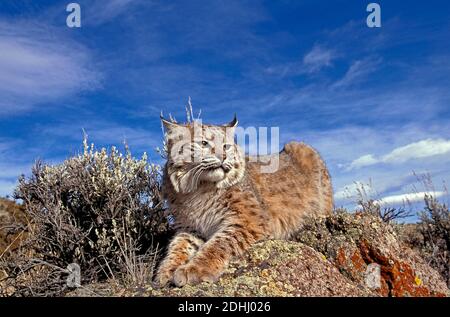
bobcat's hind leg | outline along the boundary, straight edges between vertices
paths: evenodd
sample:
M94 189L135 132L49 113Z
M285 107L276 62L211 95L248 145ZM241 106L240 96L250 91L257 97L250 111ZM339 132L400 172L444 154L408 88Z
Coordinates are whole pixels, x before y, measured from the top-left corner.
M158 269L156 279L157 284L161 287L166 285L173 280L174 273L178 267L185 264L196 254L199 249L204 243L204 241L200 239L189 233L183 232L176 235L172 240L169 245L166 256L161 263Z

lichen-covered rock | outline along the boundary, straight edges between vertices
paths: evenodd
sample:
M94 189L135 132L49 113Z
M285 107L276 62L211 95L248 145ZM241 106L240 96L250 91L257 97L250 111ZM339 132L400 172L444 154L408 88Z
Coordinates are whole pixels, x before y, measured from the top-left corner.
M327 219L316 219L308 221L302 230L296 236L296 241L271 240L255 244L242 259L234 259L217 283L204 283L194 286L155 288L149 285L138 288L124 288L117 285L109 287L102 285L91 288L88 286L71 293L72 296L91 296L93 291L104 296L322 296L448 296L449 292L442 277L414 252L401 243L393 227L382 222L378 217L365 213L348 214L348 213L330 215ZM375 262L380 270L374 285L369 282L367 273Z
M187 286L180 288L148 289L145 295L158 296L367 296L374 295L371 291L362 289L357 286L340 273L336 267L326 259L324 255L301 243L273 240L257 244L251 248L244 259L233 261L225 273L218 282L213 284L205 283L195 286Z
M358 213L354 214L340 213L324 219L317 219L309 221L297 236L297 240L302 242L325 254L345 276L362 287L366 287L366 271L369 264L375 263L380 266L381 276L381 287L375 290L382 296L448 296L448 288L439 273L433 269L419 256L413 251L401 243L393 227L381 221L381 219L368 213Z
M324 255L301 243L275 240L271 240L256 244L249 251L244 259L235 259L217 283L204 283L194 286L187 285L182 288L170 287L158 289L151 286L136 288L122 289L112 286L108 289L105 285L85 286L69 294L69 296L91 296L95 294L107 296L253 296L378 296L376 293L358 286L339 272L339 271Z

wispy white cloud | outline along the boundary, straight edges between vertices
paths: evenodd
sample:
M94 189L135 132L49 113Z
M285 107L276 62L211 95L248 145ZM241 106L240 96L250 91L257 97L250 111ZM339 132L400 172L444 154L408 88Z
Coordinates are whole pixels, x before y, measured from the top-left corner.
M303 58L303 66L308 73L313 73L319 71L324 68L332 66L332 61L336 58L336 54L333 50L327 49L316 44Z
M369 58L365 58L367 59L357 60L352 63L347 71L343 77L339 80L334 83L331 87L334 88L338 88L347 87L352 85L356 83L360 83L363 80L370 74L376 70L378 65L381 63L381 59Z
M384 156L382 159L383 162L394 162L399 163L404 162L411 159L428 157L438 155L444 154L450 152L450 140L440 139L428 139L413 143L412 143L402 147L394 149L392 152Z
M98 25L106 23L117 18L133 9L138 5L142 4L144 2L141 0L110 0L106 1L98 0L93 1L91 0L81 7L86 8L87 12L85 21L87 25ZM147 4L152 4L152 2L148 0Z
M37 23L25 22L11 22L1 21L0 29L0 115L11 114L29 109L41 103L57 101L59 98L66 97L84 90L90 90L99 87L100 74L96 71L88 51L85 47L61 35L58 31L51 27Z
M335 191L334 195L334 199L338 201L349 199L351 199L355 200L355 197L364 193L370 196L374 194L374 190L371 184L367 183L367 184L360 181L356 181L351 184L345 186Z
M360 168L365 166L369 166L375 164L379 162L379 160L375 158L372 154L367 154L369 155L364 155L358 158L351 162L350 166L346 169L350 170L356 168Z
M271 115L278 113L277 109L283 109L279 116L290 114L301 118L300 125L320 121L327 125L344 125L350 122L365 122L371 125L384 122L398 126L400 122L437 122L436 114L447 110L450 97L448 86L449 63L445 60L440 59L438 64L431 59L426 61L421 65L403 64L399 65L373 55L368 57L355 59L341 77L336 79L329 76L318 78L310 77L306 83L300 86L292 86L286 85L286 78L279 91L268 94L263 93L255 98L249 98L241 103L247 105L255 105L246 107L255 115L260 115L264 112L272 111ZM278 69L274 68L267 72L272 75L284 76L291 75L282 68ZM389 79L391 72L396 74L396 80ZM383 79L379 76L384 73ZM390 82L388 86L384 81Z
M430 196L430 195L434 197L435 198L439 198L445 196L447 193L443 191L439 191L435 192L425 192L409 193L396 195L392 195L384 197L375 201L379 204L385 204L389 205L402 204L410 203L423 202L426 195Z
M286 63L279 65L273 65L265 69L265 72L272 75L278 75L282 77L287 76L295 76L305 74L314 74L319 72L325 68L331 67L333 65L333 61L338 57L335 51L316 44L303 57L303 59L294 62Z
M396 148L389 153L380 157L376 157L372 154L363 155L351 162L347 169L348 170L356 169L369 166L380 163L402 163L409 160L418 159L440 155L450 152L450 140L442 139L427 139L412 143Z

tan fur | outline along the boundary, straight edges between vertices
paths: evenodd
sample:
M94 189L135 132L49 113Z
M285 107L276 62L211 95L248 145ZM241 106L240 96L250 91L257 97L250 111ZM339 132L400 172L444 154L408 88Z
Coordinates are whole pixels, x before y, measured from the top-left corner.
M227 152L217 154L217 148L229 143L237 122L227 126L195 126L202 131L202 140L216 139L215 145L199 146L199 140L179 138L182 130L192 132L193 124L182 126L163 121L166 128L169 153L176 142L181 142L183 147L193 147L202 153L202 162L192 163L176 157L169 156L165 169L164 182L164 194L169 204L169 211L174 217L178 233L169 246L167 255L158 270L157 281L161 286L171 282L178 286L206 281L216 281L232 257L242 255L253 243L267 238L288 239L300 229L305 218L322 216L331 213L333 206L331 181L326 166L316 151L304 143L292 142L287 144L279 154L279 169L273 173L261 173L261 164L244 157L238 146L233 141ZM202 163L208 168L196 174L194 169L201 170Z

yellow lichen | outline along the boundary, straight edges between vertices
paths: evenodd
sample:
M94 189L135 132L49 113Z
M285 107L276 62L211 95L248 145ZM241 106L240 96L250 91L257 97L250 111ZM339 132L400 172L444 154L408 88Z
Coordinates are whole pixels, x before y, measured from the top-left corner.
M269 271L267 269L263 269L260 273L260 276L264 278L267 278L269 275Z
M423 283L421 279L417 276L415 276L415 283L417 286L421 286Z

